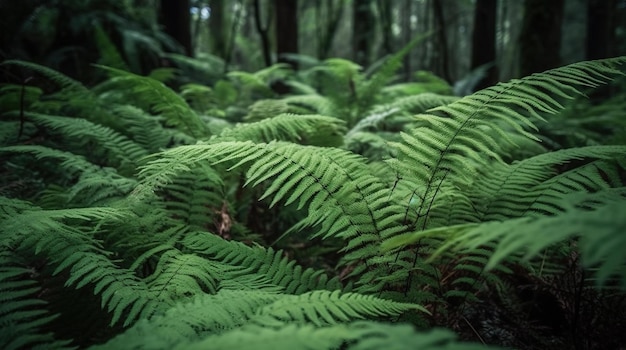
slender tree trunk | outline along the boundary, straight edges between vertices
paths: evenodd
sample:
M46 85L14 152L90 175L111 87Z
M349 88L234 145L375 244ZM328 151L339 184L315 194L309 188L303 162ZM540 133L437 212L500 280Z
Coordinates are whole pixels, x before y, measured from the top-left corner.
M587 48L586 52L587 59L596 59L612 57L615 54L614 49L616 20L617 6L616 0L589 0L588 5Z
M317 57L319 59L323 59L327 58L332 47L333 41L344 13L345 5L345 1L324 0L324 6L320 0L316 0L316 6L315 4L316 13L317 35L318 40ZM337 4L336 8L333 4Z
M268 30L271 20L269 14L265 25L263 24L262 19L261 7L260 0L254 0L254 15L256 28L261 40L262 49L264 61L266 66L271 66L272 62ZM272 13L269 10L268 13Z
M389 54L393 53L392 32L392 12L391 1L385 0L378 0L376 3L378 9L381 27L382 39L382 46L384 54Z
M180 43L186 55L191 56L193 53L191 33L190 0L161 0L161 23L164 27L164 31L179 43Z
M209 28L209 35L211 42L211 53L224 59L226 56L227 31L224 19L225 5L224 0L211 0L210 2L211 14L208 22Z
M472 40L472 46L471 69L475 69L486 64L493 64L488 70L486 76L476 85L476 89L481 89L495 84L498 80L498 72L496 64L496 30L497 8L497 0L478 0L476 4L474 16L474 24Z
M412 27L411 18L413 15L413 0L405 0L403 9L402 18L402 28L403 40L405 44L409 42L413 36L413 32ZM404 71L404 81L410 81L412 73L412 50L406 53L406 55L404 58L404 63L403 67Z
M362 66L366 66L370 63L371 45L373 41L373 31L375 20L371 7L371 0L353 0L353 43L354 61Z
M441 71L440 73L445 80L451 83L451 77L449 64L448 43L446 29L446 23L444 14L444 10L442 0L434 0L433 7L436 31L437 31L437 50L439 54Z
M283 54L291 53L296 55L299 51L298 44L298 11L297 0L275 0L274 8L276 17L275 35L276 39L276 50L278 62L290 63L294 68L297 67L297 62L284 57Z
M520 69L523 76L557 67L560 63L561 30L564 5L564 0L526 0L520 42L521 54Z

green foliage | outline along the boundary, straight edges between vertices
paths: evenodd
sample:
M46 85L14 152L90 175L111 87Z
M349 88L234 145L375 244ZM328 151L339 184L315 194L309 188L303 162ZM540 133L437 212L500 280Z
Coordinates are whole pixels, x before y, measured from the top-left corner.
M3 113L0 153L2 159L0 187L0 274L2 341L3 348L75 346L101 348L235 348L344 349L476 348L483 345L457 342L453 333L439 328L419 333L414 327L444 326L458 330L471 311L480 308L488 291L497 290L511 303L514 277L521 274L548 284L549 278L563 272L562 261L577 255L582 261L572 269L585 276L577 288L613 291L621 297L626 289L624 228L626 147L617 142L551 150L536 143L545 137L536 125L552 121L570 99L617 76L624 58L583 62L499 84L463 98L426 93L406 97L404 87L389 87L406 49L391 57L369 76L351 61L331 59L298 76L281 64L256 73L230 72L223 81L216 75L204 77L214 85L186 84L178 92L163 83L172 78L173 70L158 70L145 77L122 69L98 66L109 77L93 88L48 68L21 61L8 61L2 65L30 69L56 83L53 93L29 87L29 97L20 101L21 87L2 86L0 99L13 109ZM83 291L91 297L82 304L91 318L78 317L71 298ZM208 71L211 67L173 55L167 57L185 69ZM121 63L103 35L98 37L108 63ZM296 88L290 96L282 96L272 89L277 81ZM37 185L28 190L23 181Z

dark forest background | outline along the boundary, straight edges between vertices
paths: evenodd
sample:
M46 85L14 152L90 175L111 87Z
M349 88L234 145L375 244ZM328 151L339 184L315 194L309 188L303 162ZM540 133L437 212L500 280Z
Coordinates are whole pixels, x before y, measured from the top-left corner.
M112 38L133 71L141 74L168 63L162 57L162 52L174 52L205 59L209 64L219 62L223 71L234 70L255 71L281 61L297 66L332 57L346 58L368 68L386 56L400 49L418 35L430 35L405 57L401 80L415 80L414 71L423 70L430 71L457 86L457 92L462 94L475 89L577 61L617 56L625 53L626 1L620 0L391 0L220 0L204 1L194 0L54 1L0 1L0 11L3 15L0 31L0 57L24 59L58 69L80 79L90 71L89 64L98 60L97 33L101 29Z

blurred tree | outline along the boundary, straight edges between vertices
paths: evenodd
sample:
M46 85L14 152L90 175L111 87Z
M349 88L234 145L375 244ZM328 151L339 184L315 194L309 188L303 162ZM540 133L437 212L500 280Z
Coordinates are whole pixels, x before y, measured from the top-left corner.
M226 35L227 32L224 13L225 7L224 0L212 0L209 2L210 8L210 16L208 22L209 27L210 45L211 53L219 57L224 58L226 57L227 36Z
M447 26L448 24L445 19L444 7L443 0L433 0L433 9L435 28L437 40L436 43L438 57L437 61L438 65L437 73L441 74L443 78L449 82L452 81L450 70L450 64L448 51Z
M519 43L521 52L520 61L520 65L521 75L524 76L556 67L560 65L561 30L564 7L564 0L525 0L525 8L521 34Z
M193 52L192 48L191 29L190 4L190 0L161 0L160 7L161 16L160 17L160 21L164 28L164 31L179 43L182 47L185 54L191 56Z
M616 54L614 51L616 22L617 4L617 0L588 0L588 7L587 44L586 53L587 59L597 59L611 57Z
M390 54L394 52L392 32L393 21L392 10L392 2L385 0L377 0L376 2L381 30L382 46L382 54L386 55Z
M322 59L328 58L336 34L344 14L346 1L342 0L337 1L333 0L315 0L315 8L316 32L318 44L317 53L317 58Z
M471 69L476 69L485 65L491 65L486 71L486 73L475 87L476 90L481 89L494 84L498 81L498 72L496 64L496 38L497 0L477 0L474 12L474 24L472 42L472 46Z
M266 66L272 65L271 50L269 35L269 28L271 21L271 17L272 11L266 11L267 15L265 21L263 19L263 12L262 5L260 0L254 0L253 5L254 16L255 22L255 26L259 35L261 40L262 50L264 61Z
M296 54L299 52L298 47L298 37L299 33L298 28L298 11L297 0L275 0L274 6L276 21L275 29L276 47L276 51L278 62L284 62L289 63L296 68L298 63L282 55L284 54Z
M353 52L354 55L353 60L357 63L363 66L369 65L370 61L370 57L374 40L374 30L376 21L371 4L371 0L353 0Z

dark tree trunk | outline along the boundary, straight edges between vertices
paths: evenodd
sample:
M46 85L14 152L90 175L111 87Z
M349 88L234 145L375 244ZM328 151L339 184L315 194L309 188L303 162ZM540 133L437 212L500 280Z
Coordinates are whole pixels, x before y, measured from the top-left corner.
M262 11L261 7L260 0L254 0L254 11L255 25L258 33L261 39L262 50L263 54L264 61L266 66L272 65L272 61L270 47L269 36L268 31L270 20L268 14L268 18L264 26L262 16ZM269 10L268 13L272 13Z
M486 87L494 85L498 80L498 70L496 64L496 30L497 8L497 0L478 0L476 4L474 16L474 24L472 42L472 46L471 69L475 69L486 64L491 64L491 67L487 70L486 74L476 86L475 89L482 89Z
M375 19L371 7L371 0L353 0L353 43L354 61L363 66L368 66L373 38L373 29L375 26Z
M404 6L402 16L402 27L403 39L404 43L409 43L412 37L413 37L413 33L411 21L411 17L413 16L413 0L404 0ZM403 60L404 60L403 71L405 81L410 81L412 74L412 50L406 53L406 55Z
M192 47L190 7L190 0L161 0L161 23L163 26L165 32L181 44L185 54L191 56L193 51Z
M434 17L437 35L437 50L439 57L439 66L441 71L440 73L443 78L449 82L451 82L451 76L449 64L448 43L446 29L446 24L442 0L434 0L433 5Z
M211 0L210 3L211 12L208 25L209 25L209 35L211 42L211 53L219 57L226 58L227 34L226 26L224 20L224 14L225 6L224 0Z
M564 0L526 0L524 16L520 40L521 55L520 60L520 73L524 76L554 68L560 65L561 30L564 5Z
M297 63L293 60L283 57L283 54L291 53L296 55L299 51L298 46L298 9L297 0L275 0L275 6L274 6L276 17L275 35L276 41L276 50L278 62L290 63L294 68L297 67Z
M317 27L316 31L318 43L317 52L317 59L325 59L327 58L332 47L333 41L344 13L345 3L344 1L339 1L327 0L322 4L321 0L315 0L316 21Z
M391 1L387 0L378 0L377 5L381 27L382 37L382 46L384 54L389 54L393 53L392 32L392 12Z
M615 38L615 29L617 8L617 4L616 0L589 0L588 5L587 49L586 55L587 59L596 59L612 57L616 54L613 49Z

